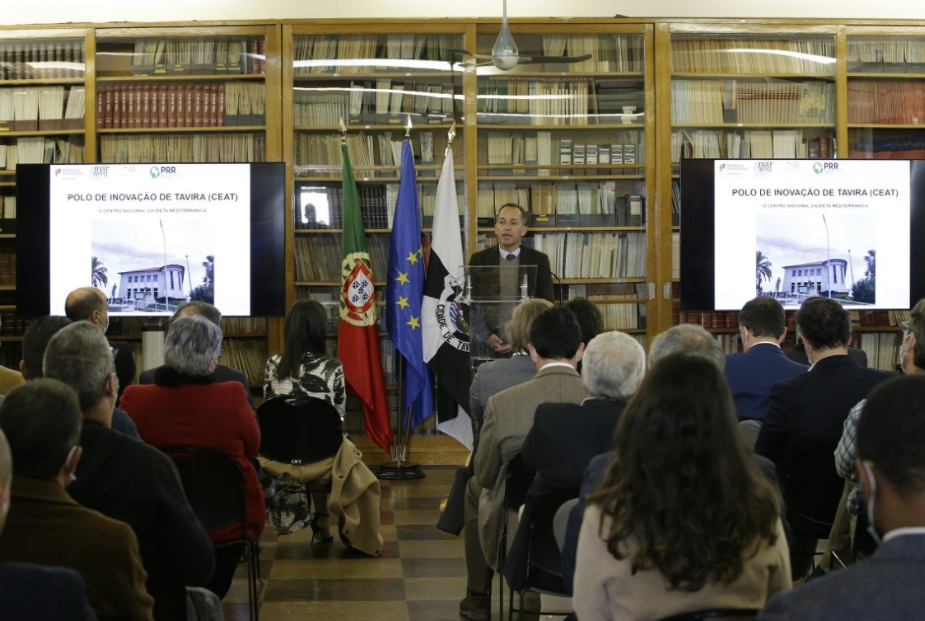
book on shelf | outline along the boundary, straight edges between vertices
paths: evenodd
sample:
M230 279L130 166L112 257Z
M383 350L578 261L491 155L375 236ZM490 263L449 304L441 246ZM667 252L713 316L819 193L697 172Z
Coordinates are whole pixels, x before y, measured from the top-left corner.
M715 38L674 36L671 41L671 70L677 73L807 74L834 75L836 45L834 36L777 39L757 36L751 38L719 37Z
M549 257L552 271L564 279L603 278L644 278L646 271L646 241L644 232L595 233L535 233L524 241L532 240L532 247L544 253ZM496 241L492 236L481 234L477 237L479 249L495 245Z
M338 283L341 277L341 267L342 257L340 253L341 241L339 235L320 234L316 235L295 235L295 280L301 281ZM385 274L388 262L389 238L385 235L367 235L366 240L374 274Z
M372 62L368 65L353 63L337 63L338 60L368 60L388 59L396 61L407 60L429 60L448 61L454 58L449 49L462 47L462 36L457 34L356 34L333 34L329 35L296 35L293 40L294 71L295 75L316 74L353 74L403 72L415 69L414 65L404 64L400 62Z
M115 85L104 83L97 89L97 128L130 129L184 127L260 126L265 123L265 93L262 85L245 83L186 83L175 83Z
M900 130L879 130L875 133L861 132L858 136L850 135L850 147L849 157L854 158L885 159L925 159L925 136L918 133L911 133Z
M724 123L769 124L778 123L833 124L835 120L835 86L833 82L816 80L799 82L778 81L774 82L743 80L700 80L674 79L671 84L672 124L720 124Z
M674 129L671 138L671 157L674 164L685 158L709 158L722 159L753 158L766 159L773 158L796 159L811 157L828 159L835 156L835 146L834 129L826 129L820 130L824 135L814 135L808 131L791 129L773 130L706 130Z
M858 347L866 353L868 361L868 367L889 371L895 371L898 363L900 343L900 339L896 333L862 333L858 342Z
M85 73L85 50L83 41L74 41L58 40L56 41L20 41L0 43L0 81L9 80L37 80L83 78Z
M234 39L222 38L211 39L199 38L175 38L138 39L134 43L134 48L129 74L134 76L207 75L250 74L263 74L265 70L265 38Z
M847 40L847 72L864 73L909 73L918 74L925 73L925 41L916 36L849 36Z
M887 80L850 80L848 84L848 122L860 124L879 124L912 125L925 124L925 84L919 82Z
M183 134L133 134L105 135L99 136L100 150L100 161L108 163L160 162L204 162L213 163L236 162L259 162L266 161L266 137L261 133L238 133L216 134L185 133Z
M69 138L23 137L16 138L12 144L0 145L0 169L9 170L16 170L17 164L38 163L83 163L85 159L84 136L74 136Z

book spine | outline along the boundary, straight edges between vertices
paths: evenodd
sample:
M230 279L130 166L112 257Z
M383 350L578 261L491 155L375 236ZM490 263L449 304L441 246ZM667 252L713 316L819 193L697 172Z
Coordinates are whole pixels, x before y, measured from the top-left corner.
M104 128L105 126L105 105L107 90L105 86L97 90L96 99L96 125L97 129Z
M225 106L225 83L216 84L217 97L216 108L216 125L220 127L224 126Z
M178 127L178 109L177 86L173 84L168 86L168 127Z
M142 122L142 127L149 128L152 126L152 111L151 104L152 94L156 99L156 93L157 85L142 87L142 114L141 118Z
M208 118L210 127L217 127L217 92L220 85L216 84L211 84L207 90L209 102L209 113Z
M113 88L108 86L105 90L105 103L104 128L108 129L113 127Z
M197 84L192 87L193 93L193 118L192 127L202 127L206 125L203 121L203 87L201 84Z
M185 85L183 89L183 127L189 127L193 126L194 114L194 93L192 85Z
M157 117L157 127L168 127L169 123L168 108L169 89L170 87L166 85L162 85L158 90Z

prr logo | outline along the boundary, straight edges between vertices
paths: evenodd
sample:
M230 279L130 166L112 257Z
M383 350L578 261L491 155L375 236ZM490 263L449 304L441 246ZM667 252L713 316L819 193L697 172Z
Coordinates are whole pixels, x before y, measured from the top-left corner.
M157 166L153 166L150 170L150 174L153 179L157 179L160 175L160 171Z
M823 171L823 164L820 162L815 162L813 166L813 170L816 175L821 174Z
M153 166L150 170L151 177L155 179L161 176L172 176L177 173L176 166Z

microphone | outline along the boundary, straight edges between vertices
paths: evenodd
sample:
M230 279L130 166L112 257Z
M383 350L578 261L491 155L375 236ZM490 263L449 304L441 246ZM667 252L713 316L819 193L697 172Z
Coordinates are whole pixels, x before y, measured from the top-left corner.
M561 280L555 272L550 271L550 273L557 282L558 286L558 301L560 306L564 305L563 304L563 286Z

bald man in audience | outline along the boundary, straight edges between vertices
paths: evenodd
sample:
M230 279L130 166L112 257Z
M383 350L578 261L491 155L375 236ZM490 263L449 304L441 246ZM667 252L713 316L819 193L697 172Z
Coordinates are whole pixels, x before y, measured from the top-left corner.
M32 563L46 566L70 568L78 572L86 583L88 600L101 621L153 621L153 600L145 588L146 574L141 562L137 538L129 526L78 504L65 490L73 479L83 452L79 444L82 420L78 399L73 390L59 381L41 379L29 382L11 391L0 406L0 428L8 439L15 469L11 489L11 503L0 547L0 562ZM54 601L52 594L44 593L39 597Z
M97 326L103 334L107 333L109 326L109 307L108 300L104 292L95 287L84 287L73 290L67 297L65 303L65 315L72 321L87 321ZM110 341L109 345L113 356L120 388L119 398L123 389L134 382L136 373L136 366L133 353L129 344L121 341Z
M29 621L36 619L55 621L94 621L98 618L87 601L83 579L72 569L49 567L24 563L1 563L0 569L0 619L7 621ZM9 445L4 434L0 430L0 547L3 543L2 535L10 502L10 490L12 479L12 462Z

